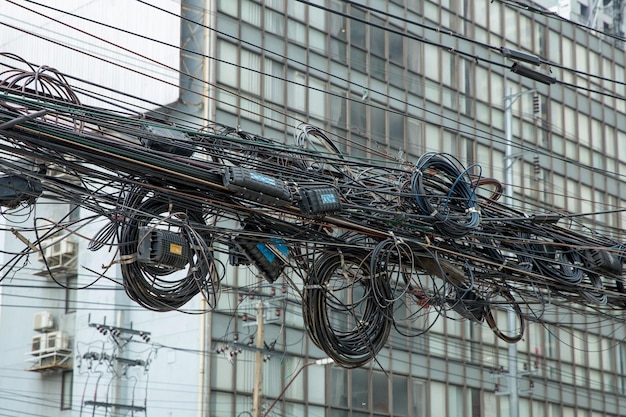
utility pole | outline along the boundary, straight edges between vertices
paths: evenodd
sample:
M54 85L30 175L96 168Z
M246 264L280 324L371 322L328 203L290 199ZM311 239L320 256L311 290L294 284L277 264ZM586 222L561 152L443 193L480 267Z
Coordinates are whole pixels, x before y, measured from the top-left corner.
M504 160L505 178L505 185L504 189L505 203L508 207L513 207L513 167L515 160L513 153L512 132L512 106L515 101L524 94L535 93L535 89L513 94L511 88L507 87L505 91L504 103L505 109L505 134L506 144ZM510 405L510 417L519 417L519 400L517 346L514 342L508 345L508 390ZM508 328L510 332L515 332L515 327L517 323L516 312L512 309L508 309L507 316Z
M252 413L253 417L261 417L262 396L263 374L263 366L264 362L263 360L264 338L264 310L263 301L259 300L257 311L257 327L256 342L255 365L255 369L253 393L253 404Z
M511 88L507 87L505 91L504 103L505 107L505 124L506 144L504 165L505 167L505 204L511 207L513 202L513 165L514 163L512 149L512 108L513 100ZM510 417L519 417L519 405L517 377L517 345L511 342L508 347L508 381ZM511 309L507 312L508 330L513 331L516 324L516 313Z
M273 401L264 414L263 417L267 417L273 408L282 398L288 389L302 371L307 367L313 365L317 365L322 366L334 363L334 360L331 358L322 358L312 362L308 362L301 366L284 387L280 393L274 401Z

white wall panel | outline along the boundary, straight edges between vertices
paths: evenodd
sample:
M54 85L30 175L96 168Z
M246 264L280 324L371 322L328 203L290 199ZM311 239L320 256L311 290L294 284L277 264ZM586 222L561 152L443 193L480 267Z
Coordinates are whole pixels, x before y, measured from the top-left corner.
M64 0L42 0L45 7L22 1L4 2L0 5L0 52L9 52L20 56L33 64L53 67L66 74L163 105L173 102L178 96L178 81L180 33L180 1L172 0L151 0L151 4L165 11L132 0L96 0L86 1ZM126 99L135 104L152 108L157 106ZM93 100L81 95L81 101L86 104L94 104ZM70 81L92 91L97 87ZM0 57L0 63L14 62ZM102 23L110 27L83 19L78 16Z

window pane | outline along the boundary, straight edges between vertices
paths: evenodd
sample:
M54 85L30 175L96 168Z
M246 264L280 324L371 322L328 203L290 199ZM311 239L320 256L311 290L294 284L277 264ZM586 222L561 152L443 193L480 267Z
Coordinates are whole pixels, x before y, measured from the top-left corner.
M233 415L232 404L232 398L230 394L212 393L211 397L211 401L210 405L211 415Z
M403 58L404 54L403 49L403 42L404 38L399 34L393 33L389 33L389 60L398 64L402 65L404 62ZM395 28L393 29L400 30Z
M351 15L360 20L361 21L355 20L357 19L350 20L350 42L355 46L362 48L366 48L366 26L363 22L366 18L365 12L362 11L352 6L351 11Z
M430 392L430 407L431 415L435 416L445 416L445 410L444 406L446 397L446 390L445 384L433 381L429 384ZM415 405L415 399L414 402Z
M425 387L424 382L420 381L413 381L412 400L412 415L415 417L426 417L426 391Z
M424 72L427 77L432 80L436 81L440 79L439 52L440 48L436 46L425 44L424 47L424 58L428 64L424 66Z
M237 80L238 68L234 65L238 64L237 51L235 45L225 42L220 42L218 45L218 54L220 58L217 67L217 78L218 82L231 86L238 86Z
M352 370L352 407L359 409L368 409L369 396L368 395L368 371L365 369L358 368Z
M211 371L211 386L215 388L231 391L233 390L233 365L225 356L219 355L212 356Z
M393 416L406 416L408 413L408 386L407 388L408 379L406 376L398 375L393 375L393 391L392 389L393 396Z
M284 36L284 17L280 14L270 10L266 8L265 15L265 21L266 29L277 36Z
M241 77L240 84L242 89L256 95L261 95L260 86L261 86L259 70L260 66L260 56L249 51L241 50Z
M265 75L264 86L264 97L272 102L282 104L283 102L283 88L284 82L278 78L282 73L282 64L267 58L264 61L264 65L265 73L275 75L278 77L273 77L269 75Z
M389 414L390 410L389 402L388 389L388 380L386 375L381 372L374 371L373 374L371 392L372 390L373 410L374 412L379 413Z
M326 119L326 113L325 111L326 107L326 87L324 81L311 77L309 77L309 85L308 92L309 96L308 101L309 109L308 113L313 117L321 119Z
M290 82L288 86L289 91L288 96L288 106L298 111L303 112L307 109L305 104L306 94L305 75L298 71L290 70L289 77Z
M330 387L330 406L347 406L347 371L344 369L333 367L331 368Z

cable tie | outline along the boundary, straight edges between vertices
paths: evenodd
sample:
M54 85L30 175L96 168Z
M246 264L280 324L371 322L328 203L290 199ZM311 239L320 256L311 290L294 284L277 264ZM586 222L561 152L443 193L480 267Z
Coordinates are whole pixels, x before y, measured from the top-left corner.
M339 252L341 263L341 267L343 276L346 281L349 282L351 281L350 278L347 273L346 268L345 260L344 255L340 250Z
M135 254L125 255L121 255L119 261L115 261L112 263L126 264L124 265L130 264L135 262L137 258L137 253L133 253Z
M394 233L393 231L389 231L390 236L393 238L394 242L397 246L399 244L403 244L405 243L403 239L401 237L397 237Z
M468 213L478 213L479 215L481 214L480 210L476 207L468 207L465 212Z
M439 212L437 212L439 211L435 209L430 215L432 217L436 216Z
M324 289L324 286L323 286L319 284L309 284L311 285L307 285L303 286L303 289Z
M508 262L508 259L505 259L503 263L498 267L498 271L501 272L504 268Z

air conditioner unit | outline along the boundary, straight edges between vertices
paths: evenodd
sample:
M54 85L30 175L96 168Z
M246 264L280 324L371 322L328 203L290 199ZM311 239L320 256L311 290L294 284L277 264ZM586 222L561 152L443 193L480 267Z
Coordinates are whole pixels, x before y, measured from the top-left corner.
M42 242L43 252L42 256L40 256L40 259L43 263L44 257L50 269L61 266L66 266L65 264L74 259L76 255L77 244L70 235L65 236L56 236L48 241L48 240Z
M32 337L31 349L31 353L33 356L37 356L42 354L45 350L47 345L47 335L49 334L44 333L43 334L39 334Z
M51 313L47 311L42 311L34 315L34 325L33 330L38 331L48 331L53 329L54 323L53 318Z
M46 346L44 350L46 353L69 349L69 338L67 333L63 331L58 331L52 332L46 334L47 337L46 342Z

